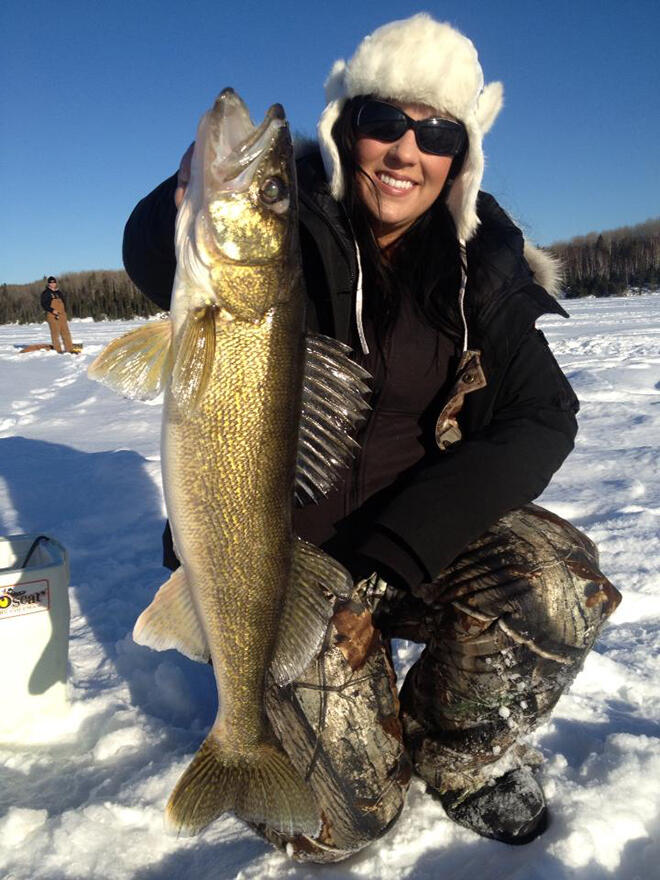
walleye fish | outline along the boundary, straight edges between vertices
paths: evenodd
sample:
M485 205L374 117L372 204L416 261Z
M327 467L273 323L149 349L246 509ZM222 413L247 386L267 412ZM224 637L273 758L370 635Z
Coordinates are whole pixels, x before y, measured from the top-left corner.
M164 493L180 567L162 587L135 625L134 640L158 650L173 648L198 661L212 660L220 704L214 724L168 801L165 817L178 832L195 833L227 810L252 823L264 823L289 834L316 834L321 820L311 791L276 740L264 711L264 690L271 676L280 685L295 678L316 655L332 612L333 596L348 596L353 585L348 573L326 554L292 534L293 493L315 497L333 484L337 469L348 462L355 444L350 435L364 414L365 373L347 358L348 349L331 339L304 336L304 294L298 234L295 171L290 135L281 105L272 105L260 127L253 126L246 106L234 91L226 88L200 122L187 191L177 217L175 242L177 266L169 321L153 322L112 342L92 364L88 374L127 396L148 400L164 391L161 449Z

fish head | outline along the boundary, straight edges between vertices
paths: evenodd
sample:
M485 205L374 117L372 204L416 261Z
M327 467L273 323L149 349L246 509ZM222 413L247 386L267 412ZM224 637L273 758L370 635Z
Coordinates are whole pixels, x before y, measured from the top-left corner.
M297 201L292 141L283 109L279 103L271 106L260 126L253 125L246 105L232 89L225 89L201 120L192 161L190 182L177 219L177 253L178 269L184 283L177 286L183 291L185 311L211 305L217 306L229 319L258 322L276 305L294 295L294 285L282 281L291 277L297 251Z

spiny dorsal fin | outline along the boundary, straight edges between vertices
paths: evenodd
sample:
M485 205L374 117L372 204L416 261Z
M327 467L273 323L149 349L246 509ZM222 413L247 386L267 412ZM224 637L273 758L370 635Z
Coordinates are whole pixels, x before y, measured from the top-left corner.
M333 612L335 596L347 598L353 587L351 575L334 559L313 545L297 538L294 548L290 584L282 614L276 650L271 666L271 672L277 684L283 685L297 677L314 658L321 644Z
M179 407L184 412L194 409L202 399L207 388L214 362L216 345L216 307L209 305L189 312L181 331L172 378L171 392Z
M316 499L330 490L336 481L340 469L348 465L357 446L354 435L368 408L365 397L369 390L367 383L370 375L348 357L351 348L333 339L317 335L308 335L307 341L302 410L299 437L296 494L297 500Z
M88 369L88 377L101 382L127 398L146 400L155 398L162 390L168 379L172 369L171 328L171 321L167 319L162 321L151 322L112 341L92 363Z
M151 603L140 615L134 627L133 638L136 643L157 650L175 649L191 659L206 663L210 657L208 642L193 603L184 568L180 566L159 589Z

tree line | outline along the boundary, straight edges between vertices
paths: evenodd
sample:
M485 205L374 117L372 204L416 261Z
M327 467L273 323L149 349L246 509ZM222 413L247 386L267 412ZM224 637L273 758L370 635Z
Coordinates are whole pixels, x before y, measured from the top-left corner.
M617 296L629 290L642 289L657 290L660 286L660 217L637 225L576 237L567 242L555 243L548 249L561 260L564 271L564 290L568 298L588 296ZM127 319L158 314L159 309L139 291L123 270L97 270L61 274L57 281L64 294L69 317L103 319ZM44 321L44 313L40 303L40 296L47 283L46 276L40 280L21 285L0 284L0 323L31 323Z
M567 297L574 298L592 295L597 296L618 296L630 290L657 290L660 286L660 217L631 227L621 227L613 230L576 237L567 242L553 244L550 249L561 261L563 268L564 290Z
M114 319L130 319L137 316L149 316L157 314L160 310L135 286L123 270L98 270L66 273L58 276L58 284L64 295L68 317L82 318L90 317L95 320ZM11 284L0 284L0 323L30 323L44 321L44 312L40 303L41 292L46 288L46 276L40 280L21 285Z

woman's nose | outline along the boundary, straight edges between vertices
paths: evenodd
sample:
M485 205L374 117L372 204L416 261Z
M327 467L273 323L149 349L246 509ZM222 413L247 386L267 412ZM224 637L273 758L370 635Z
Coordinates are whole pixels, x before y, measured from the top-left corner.
M388 152L388 156L403 163L413 163L418 157L419 151L417 145L414 130L408 129L403 136L396 141L392 143Z

